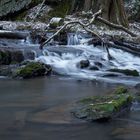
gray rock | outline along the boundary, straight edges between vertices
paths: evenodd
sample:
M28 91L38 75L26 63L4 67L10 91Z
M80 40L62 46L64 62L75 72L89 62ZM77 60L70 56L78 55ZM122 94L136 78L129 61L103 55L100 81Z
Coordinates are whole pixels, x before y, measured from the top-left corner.
M82 60L76 65L81 68L81 69L89 67L90 63L89 60Z
M0 18L1 18L8 15L8 14L12 14L19 11L23 9L26 9L28 6L36 3L37 4L39 2L41 2L41 0L34 0L36 1L32 0L1 0L0 3Z
M89 70L98 71L100 69L96 66L91 66L90 65Z

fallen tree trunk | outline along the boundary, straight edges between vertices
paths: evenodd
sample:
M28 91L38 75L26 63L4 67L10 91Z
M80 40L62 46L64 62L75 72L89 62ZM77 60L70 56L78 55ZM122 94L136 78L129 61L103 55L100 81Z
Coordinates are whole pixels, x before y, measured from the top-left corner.
M24 32L12 31L8 31L0 30L0 38L14 39L26 39L26 38L29 34Z

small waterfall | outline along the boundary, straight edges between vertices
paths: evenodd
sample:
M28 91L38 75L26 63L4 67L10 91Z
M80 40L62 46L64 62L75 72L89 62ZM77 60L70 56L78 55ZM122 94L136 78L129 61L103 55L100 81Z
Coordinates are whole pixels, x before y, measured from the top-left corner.
M80 39L79 41L78 34L76 33L68 33L67 37L68 39L67 38L68 42L67 45L79 45L80 43Z
M115 49L110 49L110 52L114 59L110 61L108 61L108 59L106 51L101 47L97 48L92 46L85 45L81 45L75 46L77 45L71 45L71 47L67 47L67 52L65 51L65 47L58 47L61 53L60 53L56 51L48 51L47 49L45 53L44 51L44 55L37 58L36 59L37 61L51 65L54 71L59 74L64 75L70 76L74 78L91 79L106 80L112 82L125 83L129 84L133 82L134 83L138 83L139 79L134 79L134 77L132 77L129 81L124 75L118 74L118 77L112 78L104 76L107 75L113 75L113 71L112 73L108 71L108 70L112 68L129 69L135 69L139 71L140 73L140 58L132 55L128 53L121 50ZM89 68L86 68L82 69L78 67L79 62L83 60L89 60L90 64ZM99 70L95 71L90 69L90 66L95 66L99 68ZM82 51L82 53L78 51L77 53L72 53L71 49L75 49L75 52L76 52L77 49ZM102 63L102 66L97 65Z

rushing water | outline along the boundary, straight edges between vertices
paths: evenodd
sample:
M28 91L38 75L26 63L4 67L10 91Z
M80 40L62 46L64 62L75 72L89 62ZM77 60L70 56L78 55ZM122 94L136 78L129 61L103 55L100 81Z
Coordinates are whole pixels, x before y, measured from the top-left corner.
M110 82L121 83L134 84L139 83L140 79L140 78L129 77L129 81L127 76L125 76L122 74L110 72L107 70L115 68L122 69L129 69L134 70L134 69L140 72L140 58L136 56L134 56L126 52L116 49L110 49L110 53L113 58L112 60L108 60L106 49L100 46L96 47L87 45L68 45L67 47L67 51L66 53L65 47L53 47L55 48L54 50L52 46L51 49L45 50L44 49L44 54L35 60L48 64L50 64L53 68L58 74L65 75L73 77L78 78L93 80L102 80ZM90 62L90 66L97 66L94 64L98 63L102 65L97 67L100 69L97 71L91 70L87 68L83 69L82 69L78 67L78 62L79 64L81 60L89 60ZM110 74L114 74L117 76L113 77L109 77L106 75L112 75ZM56 49L60 51L57 52L55 51ZM73 51L70 50L74 49L73 50Z

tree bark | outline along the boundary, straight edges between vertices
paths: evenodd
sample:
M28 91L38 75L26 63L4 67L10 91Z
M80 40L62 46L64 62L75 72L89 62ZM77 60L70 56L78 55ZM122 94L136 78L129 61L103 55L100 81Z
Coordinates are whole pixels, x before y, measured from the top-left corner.
M128 22L127 17L125 12L123 0L73 0L71 1L73 4L71 12L72 11L77 11L82 10L87 11L92 10L94 14L95 13L100 9L102 9L102 15L101 17L113 23L121 25L127 28L128 28Z
M93 13L95 13L100 9L102 9L102 18L103 18L113 23L121 25L128 28L128 22L126 14L124 9L124 5L123 0L93 0L93 5L92 10L93 8Z

